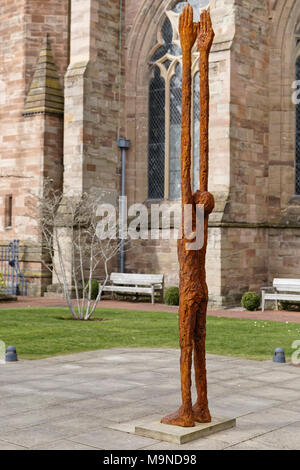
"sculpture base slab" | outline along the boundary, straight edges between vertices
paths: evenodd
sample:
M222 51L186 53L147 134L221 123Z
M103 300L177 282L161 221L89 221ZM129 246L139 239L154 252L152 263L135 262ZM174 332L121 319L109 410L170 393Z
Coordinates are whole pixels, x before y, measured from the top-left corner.
M227 418L213 417L211 423L196 423L195 427L187 428L177 426L167 425L157 421L147 424L140 425L135 427L135 434L145 437L168 442L175 444L184 444L192 441L236 426L236 418L231 419Z

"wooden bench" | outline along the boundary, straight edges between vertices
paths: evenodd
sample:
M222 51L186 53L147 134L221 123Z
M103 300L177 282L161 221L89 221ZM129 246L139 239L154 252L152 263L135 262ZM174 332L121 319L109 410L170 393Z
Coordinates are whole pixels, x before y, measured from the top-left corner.
M160 274L156 275L148 274L142 274L112 273L110 276L110 283L113 285L108 285L104 287L103 292L108 291L114 293L142 294L147 294L151 295L152 304L156 303L155 302L155 292L160 291L162 297L163 292L164 276Z
M275 301L276 305L276 309L278 310L278 300L291 301L300 301L300 279L277 279L279 278L273 280L273 287L264 287L260 290L262 290L262 312L265 308L265 300L271 300ZM266 292L271 290L274 292Z

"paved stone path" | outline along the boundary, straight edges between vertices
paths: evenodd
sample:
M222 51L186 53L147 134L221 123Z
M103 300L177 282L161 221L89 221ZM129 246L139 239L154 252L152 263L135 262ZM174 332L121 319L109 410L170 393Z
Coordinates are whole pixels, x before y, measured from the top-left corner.
M21 361L17 363L0 365L0 449L79 449L132 450L139 449L164 450L238 449L300 449L300 367L212 355L208 355L209 400L212 413L217 416L237 417L237 427L182 446L178 446L133 435L134 424L156 420L175 409L179 402L179 351L170 349L111 349L45 359L37 361Z
M219 317L236 318L269 321L284 321L300 323L300 312L274 311L265 311L263 314L261 311L255 312L244 311L241 307L236 309L228 310L229 309L209 310L208 315ZM31 297L19 297L18 301L0 302L0 314L2 309L13 308L42 307L65 307L65 302L62 298L42 297L44 298ZM98 306L102 308L114 308L134 310L172 312L177 313L178 307L169 306L157 303L154 305L144 302L131 302L123 301L103 300Z

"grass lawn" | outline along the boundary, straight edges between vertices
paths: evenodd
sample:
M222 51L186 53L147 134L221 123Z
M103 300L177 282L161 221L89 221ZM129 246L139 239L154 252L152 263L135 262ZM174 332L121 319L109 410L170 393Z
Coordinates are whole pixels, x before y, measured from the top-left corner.
M98 309L94 318L104 318L103 322L83 322L62 320L70 317L69 311L64 308L26 308L22 309L0 309L0 339L8 345L15 345L20 358L34 359L77 352L116 347L132 348L137 347L178 348L178 319L177 314L109 309ZM207 352L214 354L243 357L251 359L263 360L272 359L273 352L276 347L284 347L288 360L293 352L291 346L294 340L300 339L300 324L208 317L207 332Z

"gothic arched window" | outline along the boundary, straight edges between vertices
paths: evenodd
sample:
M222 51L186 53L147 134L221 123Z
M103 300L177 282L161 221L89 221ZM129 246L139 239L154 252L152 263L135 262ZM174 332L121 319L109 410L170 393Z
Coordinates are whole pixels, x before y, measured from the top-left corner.
M179 200L181 195L180 188L181 109L182 59L178 29L179 16L187 2L180 1L171 10L166 12L166 16L158 35L158 41L151 55L151 76L149 88L149 135L148 158L148 199L162 199ZM199 55L195 44L193 51L192 66L192 78L193 102L192 117L193 121L192 130L193 145L192 150L192 174L194 190L199 188L199 146L200 135L199 131L200 121L200 79L198 69ZM190 4L194 7L194 20L199 21L200 9L208 5L209 0L190 0Z
M296 139L295 146L296 150L295 159L295 193L296 195L300 195L300 104L296 104ZM300 82L300 56L299 56L296 62L296 80Z

